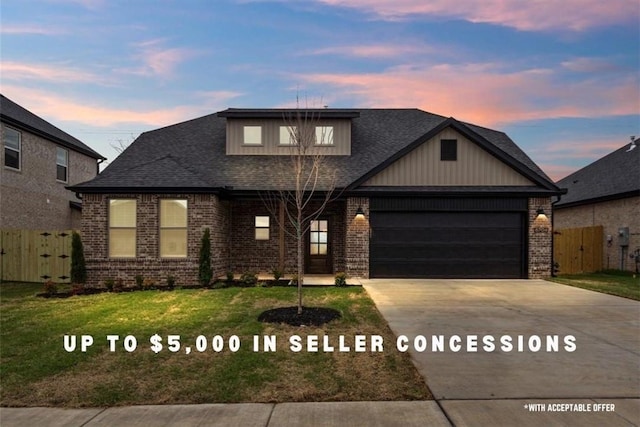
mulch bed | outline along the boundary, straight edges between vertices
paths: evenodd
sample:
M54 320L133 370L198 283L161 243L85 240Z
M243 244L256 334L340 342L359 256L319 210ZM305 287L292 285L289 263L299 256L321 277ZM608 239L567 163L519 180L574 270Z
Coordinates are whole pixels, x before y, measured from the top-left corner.
M267 310L258 316L258 320L264 323L283 323L294 326L320 326L333 320L341 317L340 312L334 309L319 307L303 307L302 313L298 315L298 306L285 307Z

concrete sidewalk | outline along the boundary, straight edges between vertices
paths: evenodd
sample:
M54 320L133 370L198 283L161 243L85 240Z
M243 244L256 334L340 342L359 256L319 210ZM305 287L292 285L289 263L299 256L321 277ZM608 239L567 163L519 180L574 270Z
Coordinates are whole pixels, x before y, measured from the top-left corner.
M335 402L264 404L256 403L149 406L79 409L35 408L0 408L0 423L1 427L28 426L32 425L53 427L140 426L173 426L190 427L194 426L255 427L333 426L372 427L401 426L405 427L442 426L451 426L435 401L416 401L414 402Z

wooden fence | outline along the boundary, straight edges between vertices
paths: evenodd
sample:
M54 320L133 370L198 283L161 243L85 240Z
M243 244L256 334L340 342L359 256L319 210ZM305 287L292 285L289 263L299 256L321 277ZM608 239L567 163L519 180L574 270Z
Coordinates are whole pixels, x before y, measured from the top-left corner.
M0 281L44 282L49 279L58 283L70 283L71 254L71 234L73 230L55 231L13 230L2 229L0 233Z
M566 229L562 229L554 231L554 263L557 267L557 274L570 274L596 272L603 269L603 226Z

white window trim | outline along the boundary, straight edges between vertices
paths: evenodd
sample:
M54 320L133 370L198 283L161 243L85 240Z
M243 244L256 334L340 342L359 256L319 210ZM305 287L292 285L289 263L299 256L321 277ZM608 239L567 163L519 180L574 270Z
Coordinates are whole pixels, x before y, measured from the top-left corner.
M270 240L271 235L270 230L271 222L270 220L270 216L266 215L256 215L254 218L254 239L257 241L266 241ZM268 225L266 226L258 226L257 223L258 218L266 218L267 220ZM259 238L257 234L259 230L267 230L267 237L265 238Z
M22 161L22 132L9 126L5 126L5 130L9 129L18 133L19 139L18 138L19 147L17 150L13 148L6 145L4 139L4 133L3 136L3 149L8 149L14 151L18 153L18 168L14 168L14 167L3 164L4 168L14 171L21 171Z
M69 179L69 150L58 146L56 148L56 178L57 182L66 183L68 183ZM58 159L57 154L58 150L63 150L66 154L66 165L61 165L63 164L58 163ZM57 166L61 166L65 168L65 175L66 179L62 180L58 179L57 174Z
M261 125L244 125L242 128L243 133L242 140L242 144L243 146L252 147L259 147L264 145L263 138L263 130ZM260 142L258 143L247 143L245 132L247 128L256 128L260 129Z
M161 207L162 201L171 200L175 200L184 201L186 204L186 223L184 227L166 226L162 226L162 217L160 217L158 222L160 231L158 235L159 243L158 250L160 258L165 259L180 259L188 257L188 214L189 204L187 199L171 199L160 199L158 206L158 211L160 214L162 210ZM162 230L185 230L187 239L185 247L186 252L182 255L162 255Z
M335 140L334 135L335 127L332 125L319 125L315 127L315 141L314 146L329 147L335 146ZM326 130L321 130L320 133L321 140L319 141L318 136L319 138L318 131L323 128L325 129L330 128L329 132L324 131ZM326 137L327 139L327 135L330 135L330 143L324 141Z
M114 198L114 199L108 199L109 205L107 212L107 231L108 229L107 244L108 258L113 259L132 259L137 258L137 212L138 204L137 199L131 198ZM135 215L136 220L135 222L135 226L131 227L115 227L111 226L111 202L116 200L131 200L135 201L136 210ZM111 243L110 232L112 229L119 230L134 230L134 256L111 256Z
M297 146L297 137L293 135L297 135L297 126L293 126L281 125L279 128L279 141L278 146L288 147ZM283 142L282 139L283 133L283 129L286 129L287 134L289 138L289 142Z

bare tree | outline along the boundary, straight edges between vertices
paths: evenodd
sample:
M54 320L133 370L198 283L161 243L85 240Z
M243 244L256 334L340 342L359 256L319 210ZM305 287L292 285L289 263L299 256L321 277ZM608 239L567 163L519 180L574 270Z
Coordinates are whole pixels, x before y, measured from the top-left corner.
M322 214L331 200L336 187L337 174L326 165L323 145L331 144L333 136L327 127L319 126L322 110L297 109L284 115L284 119L289 138L287 155L282 156L282 161L278 168L280 175L279 188L261 193L261 198L269 211L286 233L295 237L297 244L297 262L298 314L302 314L302 288L304 281L304 248L305 236L312 222ZM281 207L284 211L284 222L280 215ZM290 224L293 230L286 225Z

